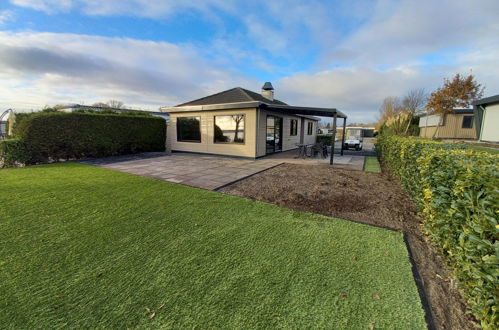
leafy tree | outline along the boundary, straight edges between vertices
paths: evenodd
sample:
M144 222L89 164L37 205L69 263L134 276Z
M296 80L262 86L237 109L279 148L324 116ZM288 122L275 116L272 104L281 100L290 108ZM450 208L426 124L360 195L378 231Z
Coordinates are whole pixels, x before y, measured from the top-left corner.
M482 97L484 89L484 87L475 80L473 74L465 77L457 73L452 80L444 79L444 85L432 93L428 99L426 107L430 113L439 114L445 114L450 113L453 109L458 107L465 108L469 107L472 102Z
M432 93L428 99L426 107L429 113L440 115L442 119L447 114L451 113L454 108L468 108L474 100L481 98L483 94L484 87L475 80L473 75L462 76L458 73L450 80L446 78L444 80L444 85ZM437 134L439 126L437 126L433 136Z

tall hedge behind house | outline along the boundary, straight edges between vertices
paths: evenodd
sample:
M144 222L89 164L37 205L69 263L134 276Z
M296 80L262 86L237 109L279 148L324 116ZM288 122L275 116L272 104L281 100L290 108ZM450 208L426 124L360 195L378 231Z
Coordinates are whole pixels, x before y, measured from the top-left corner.
M101 157L151 151L164 151L166 135L166 124L164 119L147 115L107 114L89 113L50 113L35 113L21 118L15 127L14 132L17 138L21 139L27 148L30 155L29 163L46 162L50 160L71 159L79 159L89 157Z
M317 138L316 142L319 143L321 142L325 144L326 145L331 146L332 138L332 134L317 134Z
M400 179L404 187L416 202L424 219L424 228L435 245L440 248L450 264L473 313L480 321L484 329L495 329L499 321L498 315L499 301L499 155L481 151L475 151L462 146L415 138L405 138L394 136L380 136L377 141L377 148L381 155L382 160L394 175Z

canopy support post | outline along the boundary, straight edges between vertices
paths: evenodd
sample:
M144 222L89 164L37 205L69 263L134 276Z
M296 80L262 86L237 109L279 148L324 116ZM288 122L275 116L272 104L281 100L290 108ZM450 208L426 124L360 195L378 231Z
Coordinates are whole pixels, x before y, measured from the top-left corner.
M331 150L330 161L330 165L333 165L334 154L335 146L335 142L337 127L337 114L335 111L333 119L333 131L331 143Z
M343 130L342 134L341 151L341 156L343 156L344 152L344 148L346 129L346 118L347 117L343 118Z

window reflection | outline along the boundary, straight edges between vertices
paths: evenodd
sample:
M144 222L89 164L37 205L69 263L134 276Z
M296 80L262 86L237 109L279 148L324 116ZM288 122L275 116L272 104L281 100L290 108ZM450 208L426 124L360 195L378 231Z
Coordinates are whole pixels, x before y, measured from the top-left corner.
M245 116L242 114L236 114L238 115L233 115L215 116L214 137L214 143L244 143Z

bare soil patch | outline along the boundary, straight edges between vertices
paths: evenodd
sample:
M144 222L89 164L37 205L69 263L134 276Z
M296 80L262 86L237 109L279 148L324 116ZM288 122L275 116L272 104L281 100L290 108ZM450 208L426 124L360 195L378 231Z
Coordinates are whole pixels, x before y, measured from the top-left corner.
M342 169L319 165L314 166L291 164L283 164L221 189L220 192L267 202L302 211L307 211L389 228L405 233L415 262L423 282L424 289L429 302L437 329L473 329L474 325L471 317L466 312L466 306L440 254L428 241L421 229L421 220L417 215L417 208L407 194L403 191L399 182L387 174L370 173Z

